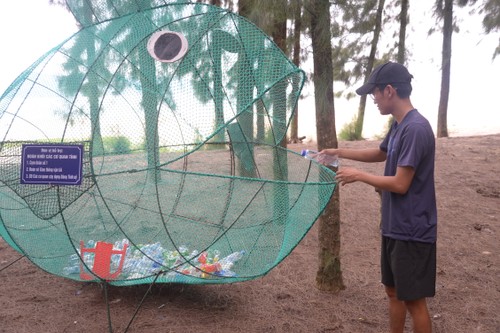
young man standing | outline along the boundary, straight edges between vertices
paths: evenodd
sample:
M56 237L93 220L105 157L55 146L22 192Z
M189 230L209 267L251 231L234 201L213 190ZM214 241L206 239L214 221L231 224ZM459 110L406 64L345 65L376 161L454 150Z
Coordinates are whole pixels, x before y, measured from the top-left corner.
M386 161L384 175L375 175L353 168L339 168L336 178L339 184L344 185L358 181L366 183L382 191L382 219L381 274L389 302L390 329L392 333L400 333L404 331L405 318L408 311L412 319L414 332L427 333L433 331L426 301L426 297L433 297L435 293L437 223L437 214L434 182L435 138L429 122L413 107L409 97L412 90L411 81L413 77L404 66L393 62L389 62L375 68L367 82L355 91L360 95L370 94L382 115L393 115L394 121L389 132L378 148L370 149L325 149L318 154L319 162L326 155L336 155L341 158L365 162L379 162Z

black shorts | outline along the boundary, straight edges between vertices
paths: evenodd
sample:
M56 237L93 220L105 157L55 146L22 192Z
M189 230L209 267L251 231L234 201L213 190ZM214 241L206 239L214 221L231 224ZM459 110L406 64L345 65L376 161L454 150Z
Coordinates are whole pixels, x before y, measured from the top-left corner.
M415 300L427 297L433 297L435 294L436 270L436 243L427 243L411 241L402 241L382 236L381 257L381 269L382 283L388 287L395 287L397 298L403 301L408 301Z

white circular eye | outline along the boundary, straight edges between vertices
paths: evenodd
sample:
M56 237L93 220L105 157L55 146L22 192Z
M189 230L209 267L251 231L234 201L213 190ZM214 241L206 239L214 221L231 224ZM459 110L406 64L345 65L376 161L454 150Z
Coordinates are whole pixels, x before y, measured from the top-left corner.
M188 47L188 43L185 37L181 34L177 32L169 31L159 31L152 34L148 42L147 47L149 54L155 59L161 62L174 62L178 60L184 56L187 51Z

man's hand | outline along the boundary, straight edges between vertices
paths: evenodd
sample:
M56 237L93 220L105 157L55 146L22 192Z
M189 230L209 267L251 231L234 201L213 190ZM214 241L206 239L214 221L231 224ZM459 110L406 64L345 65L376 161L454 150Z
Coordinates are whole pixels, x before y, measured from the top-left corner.
M347 167L343 167L338 170L336 174L336 178L335 178L340 185L345 185L359 180L359 176L362 172L360 170L353 168Z
M318 153L315 157L318 162L324 165L328 166L333 164L333 162L337 161L337 166L338 164L338 156L337 149L325 149Z

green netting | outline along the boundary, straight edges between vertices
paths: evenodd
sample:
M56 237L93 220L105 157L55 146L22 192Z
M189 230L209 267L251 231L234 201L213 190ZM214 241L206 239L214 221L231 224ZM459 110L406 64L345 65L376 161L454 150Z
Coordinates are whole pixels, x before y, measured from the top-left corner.
M81 30L48 52L18 77L0 98L0 235L12 246L45 271L75 280L108 281L116 286L155 282L206 283L227 283L248 280L264 275L286 257L307 233L329 200L335 188L334 172L281 147L305 78L304 72L294 66L267 36L246 19L220 8L202 4L159 1L103 1L100 5L86 1L68 1L68 6L82 26ZM81 175L69 172L65 161L74 160ZM63 182L73 176L81 177L79 182Z

